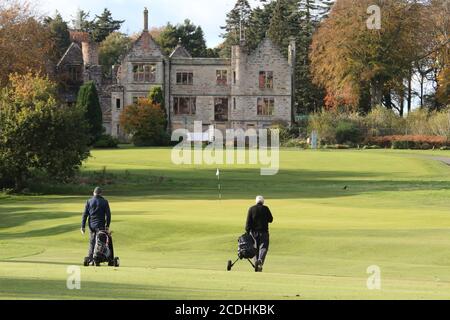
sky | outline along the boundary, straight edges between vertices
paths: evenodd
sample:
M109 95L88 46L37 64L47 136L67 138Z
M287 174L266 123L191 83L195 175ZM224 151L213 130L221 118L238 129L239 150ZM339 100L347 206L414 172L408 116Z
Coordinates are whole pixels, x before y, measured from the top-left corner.
M149 23L150 27L158 27L170 22L174 24L182 22L187 18L197 25L200 25L205 33L206 42L209 47L214 47L223 41L220 35L223 31L219 28L224 25L227 12L233 8L236 0L40 0L38 7L39 11L48 15L54 15L56 10L61 13L64 19L68 21L72 21L76 15L77 9L79 8L90 13L91 18L100 13L107 7L112 13L113 17L118 20L126 20L122 27L122 32L129 34L142 31L143 27L143 11L146 6L149 10ZM255 0L250 0L251 5L256 6L259 1Z

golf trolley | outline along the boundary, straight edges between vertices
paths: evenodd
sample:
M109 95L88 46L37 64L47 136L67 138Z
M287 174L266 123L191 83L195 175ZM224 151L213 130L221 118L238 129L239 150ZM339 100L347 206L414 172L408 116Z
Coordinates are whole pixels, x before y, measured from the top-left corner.
M238 257L235 261L229 260L227 266L227 271L231 271L235 264L240 260L246 259L252 266L255 270L256 273L261 271L259 264L254 264L251 260L256 256L257 252L255 244L255 241L252 236L248 233L247 233L238 238Z
M119 257L115 257L114 254L111 232L102 230L98 230L96 234L96 238L94 250L93 259L91 260L88 256L84 260L84 266L88 266L92 263L94 265L98 267L103 263L107 262L109 266L120 267L120 261Z

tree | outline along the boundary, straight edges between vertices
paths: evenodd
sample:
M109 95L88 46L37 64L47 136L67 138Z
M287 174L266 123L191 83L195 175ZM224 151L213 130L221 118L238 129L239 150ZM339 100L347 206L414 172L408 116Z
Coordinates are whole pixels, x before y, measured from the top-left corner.
M277 1L270 1L272 2L265 3L263 7L258 7L252 10L250 17L249 26L245 31L246 37L246 44L250 51L256 48L259 43L266 37L267 33L275 7Z
M59 60L64 54L70 45L71 43L70 35L68 25L63 19L59 12L57 11L54 17L46 17L44 21L45 25L46 25L50 32L51 38L54 43L54 48L53 52L55 57L55 60Z
M389 0L377 2L382 12L382 29L369 29L366 22L368 18L367 9L374 2L367 0L356 1L348 0L338 0L328 19L323 21L314 36L310 57L312 61L312 69L314 82L326 89L329 96L333 96L335 100L343 100L354 107L366 111L374 106L383 104L390 109L395 108L401 113L401 106L404 99L404 91L402 87L405 78L411 74L412 57L418 57L417 51L421 50L417 34L417 27L421 20L419 4L413 1L405 0ZM398 105L393 102L394 95L398 95ZM364 97L369 95L369 103Z
M39 172L42 173L48 178L64 182L74 174L89 155L87 125L80 109L59 106L55 95L56 85L46 78L28 73L24 75L15 74L10 76L10 85L2 90L0 101L0 188L12 188L19 191L28 186L29 179Z
M0 3L0 87L6 86L9 80L9 75L16 72L20 74L24 74L28 71L39 72L45 72L51 55L53 44L48 28L40 22L41 18L36 16L28 2L24 1L9 1Z
M121 62L120 60L123 56L129 49L131 45L132 41L129 37L124 34L117 32L113 32L100 44L99 51L99 61L102 66L103 70L106 75L111 75L111 67Z
M92 23L90 33L92 40L95 42L101 43L104 40L112 33L119 30L121 26L125 21L123 20L114 20L110 11L106 7L100 16L96 16Z
M272 41L279 46L286 57L290 39L295 38L297 47L295 61L295 85L294 89L296 110L295 111L300 114L307 114L319 110L323 103L324 93L312 81L310 70L309 48L312 41L312 36L316 26L317 19L314 15L318 8L312 1L306 0L277 0L273 9L273 13L270 22L268 34Z
M85 32L89 32L91 31L93 26L92 27L93 22L89 19L90 13L80 9L78 9L75 17L72 21L72 26L75 30Z
M152 87L149 93L148 98L150 102L154 104L158 104L162 109L163 110L165 110L165 104L164 93L161 87L157 86L153 87Z
M237 0L232 10L228 13L227 13L225 25L221 27L225 32L221 35L225 40L222 49L222 55L228 57L231 55L231 47L240 43L241 38L247 40L247 34L246 33L250 26L250 17L252 13L252 10L248 0ZM249 41L253 37L248 37Z
M149 93L148 98L150 102L150 103L155 104L160 106L164 114L165 119L167 120L167 112L165 106L165 102L164 93L163 89L159 86L154 86L156 87L152 87ZM168 121L165 122L165 127L167 127L168 123Z
M90 81L81 86L78 94L76 106L84 111L84 115L86 120L89 125L89 131L91 138L90 144L93 145L101 136L103 132L103 125L102 112L96 87L94 81Z
M429 0L428 10L425 14L425 20L428 27L428 32L430 43L424 58L432 61L431 65L432 70L435 94L435 102L433 108L436 109L441 109L450 105L450 52L449 37L450 23L448 18L450 14L450 6L448 1L444 0Z
M169 139L166 130L166 122L167 120L161 107L159 104L152 103L149 99L139 99L138 104L136 105L131 105L126 107L120 118L120 123L126 133L132 136L133 144L137 146L161 146L166 145Z
M201 27L194 24L187 18L182 24L173 25L168 23L155 40L160 46L166 55L170 55L177 45L181 43L193 57L207 57L208 53L203 30Z
M273 42L281 48L287 48L290 40L290 36L294 34L295 27L298 28L296 11L292 6L294 5L294 1L288 0L277 0L275 8L271 19L270 24L268 31L268 35Z

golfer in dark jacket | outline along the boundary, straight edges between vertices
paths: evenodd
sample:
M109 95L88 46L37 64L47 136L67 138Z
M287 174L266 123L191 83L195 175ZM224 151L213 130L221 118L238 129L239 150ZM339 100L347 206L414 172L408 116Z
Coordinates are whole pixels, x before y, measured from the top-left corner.
M90 232L90 236L88 256L91 262L93 260L94 246L95 246L97 231L108 231L111 221L111 213L108 201L102 197L102 189L98 187L94 189L93 197L87 201L84 213L82 219L81 232L84 236L87 219L89 219L88 224Z
M273 217L269 208L264 205L264 199L261 195L256 198L256 205L250 208L248 212L247 220L246 225L246 232L250 233L255 240L257 249L257 254L255 258L256 262L255 263L257 271L261 272L262 270L269 247L269 223L273 223Z

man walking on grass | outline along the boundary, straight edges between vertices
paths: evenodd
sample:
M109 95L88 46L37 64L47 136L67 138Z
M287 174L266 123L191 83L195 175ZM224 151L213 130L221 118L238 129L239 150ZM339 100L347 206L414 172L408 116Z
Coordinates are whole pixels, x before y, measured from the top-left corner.
M257 253L255 259L255 268L257 272L261 272L268 252L269 246L269 223L273 223L273 217L269 208L264 205L265 199L261 196L256 196L256 205L250 208L248 212L247 220L246 225L246 232L250 233L254 239L256 243L256 249Z
M111 213L108 201L102 197L102 189L98 187L94 191L93 196L86 204L84 213L82 217L81 233L84 235L85 233L85 228L87 219L89 219L88 224L90 232L88 258L91 263L93 262L93 256L96 239L96 236L99 231L109 231L109 227L111 222Z

